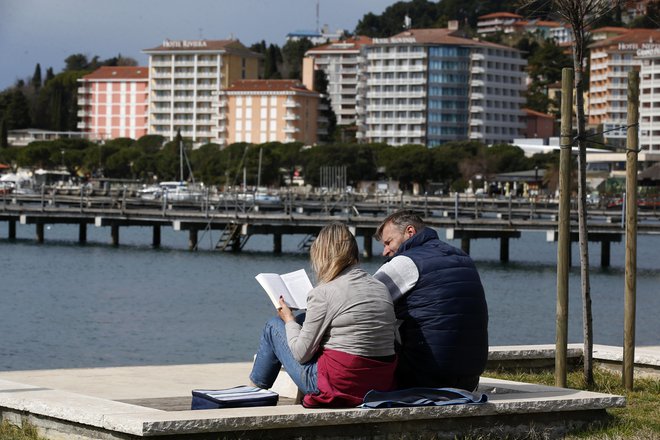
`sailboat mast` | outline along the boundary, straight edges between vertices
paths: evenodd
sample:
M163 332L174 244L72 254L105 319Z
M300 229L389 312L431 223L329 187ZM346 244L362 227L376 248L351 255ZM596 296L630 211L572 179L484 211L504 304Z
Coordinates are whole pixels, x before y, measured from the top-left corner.
M183 182L184 180L183 167L183 141L181 137L179 137L180 160L180 182Z

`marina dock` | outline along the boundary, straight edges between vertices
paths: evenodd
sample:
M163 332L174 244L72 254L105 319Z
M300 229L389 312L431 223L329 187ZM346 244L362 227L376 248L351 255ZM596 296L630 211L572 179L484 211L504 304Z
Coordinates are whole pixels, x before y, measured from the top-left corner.
M145 200L120 193L109 196L87 195L83 192L79 195L48 194L3 196L0 200L0 222L7 222L8 240L16 239L16 224L34 225L36 242L45 242L45 226L53 224L69 224L78 226L78 243L86 243L88 226L110 228L110 243L115 246L120 245L120 228L139 226L152 228L152 246L161 246L161 228L168 227L188 234L189 249L197 250L199 234L208 231L220 231L215 249L239 252L252 235L272 235L273 253L282 252L282 236L296 234L307 236L300 244L301 249L308 245L322 227L330 221L337 220L346 222L361 242L366 257L373 254L373 235L381 220L390 213L401 208L413 209L422 214L428 225L438 229L446 229L446 239L460 239L461 248L469 254L471 241L478 239L495 239L500 241L500 261L509 261L509 240L518 238L523 231L546 231L548 241L555 241L557 232L556 205L552 200L440 197L375 197L361 199L345 194L334 197L296 197L289 195L266 202L235 194L212 200L208 198L192 201ZM601 266L606 267L610 265L610 243L621 241L624 230L620 210L594 210L589 212L589 240L601 244ZM660 234L660 212L639 210L638 234ZM572 240L577 241L577 215L572 213Z
M265 407L190 411L191 390L198 388L226 388L245 383L251 363L238 363L18 371L0 372L0 413L2 418L18 424L25 420L36 426L41 434L51 439L77 438L82 439L193 438L333 438L390 439L413 435L417 438L449 438L470 433L526 433L531 427L557 435L572 427L605 417L607 409L625 406L625 399L621 396L492 379L482 378L479 391L488 395L488 403L475 405L381 409L306 409L284 396L277 406ZM519 360L527 362L553 362L554 346L514 346L510 347L491 347L490 363ZM657 374L660 369L660 346L636 350L636 368L648 368ZM616 362L621 348L596 346L594 352L596 361ZM581 356L581 344L569 346L569 359L576 360Z

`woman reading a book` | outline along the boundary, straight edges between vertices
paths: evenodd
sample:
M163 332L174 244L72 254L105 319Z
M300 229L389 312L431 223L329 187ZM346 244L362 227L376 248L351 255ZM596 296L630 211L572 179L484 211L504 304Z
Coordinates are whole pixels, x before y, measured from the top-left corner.
M318 284L307 296L307 310L302 323L301 314L296 318L282 298L277 316L268 321L263 333L250 377L255 386L268 389L272 386L282 366L304 394L303 405L307 407L347 407L359 405L367 392L371 390L388 391L394 389L394 374L396 359L394 348L395 334L395 318L392 301L387 288L358 266L358 249L355 238L343 223L331 223L323 228L311 246L310 259Z

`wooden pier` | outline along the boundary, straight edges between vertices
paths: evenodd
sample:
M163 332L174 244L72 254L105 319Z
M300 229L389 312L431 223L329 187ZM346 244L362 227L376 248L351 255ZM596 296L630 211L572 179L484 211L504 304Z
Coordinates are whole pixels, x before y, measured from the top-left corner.
M16 223L35 225L36 242L42 243L45 239L44 230L47 224L68 224L79 225L78 242L86 243L88 226L109 227L111 243L116 246L120 245L120 228L139 226L152 228L152 246L159 247L161 243L161 227L171 227L176 231L187 231L190 250L197 249L199 232L212 230L222 231L215 247L219 250L239 251L251 235L272 235L274 253L282 252L282 235L303 234L310 237L300 245L309 244L324 225L331 221L344 221L362 242L365 256L372 256L373 235L384 216L401 208L413 209L421 214L429 226L446 230L446 239L460 239L462 249L469 253L471 239L500 239L500 261L509 261L509 241L520 237L522 231L546 231L549 242L556 240L557 223L556 218L557 208L553 201L538 202L525 199L473 199L417 197L373 197L365 199L343 195L339 197L286 197L277 202L264 203L236 195L227 195L215 200L206 199L195 202L172 202L165 200L145 200L120 194L105 196L47 194L23 195L4 196L0 201L0 221L8 222L8 240L16 239ZM619 210L594 210L589 213L589 241L601 242L601 266L610 266L610 243L621 241L624 230ZM640 211L638 234L660 234L660 215L655 212ZM574 214L572 239L577 242L577 218Z

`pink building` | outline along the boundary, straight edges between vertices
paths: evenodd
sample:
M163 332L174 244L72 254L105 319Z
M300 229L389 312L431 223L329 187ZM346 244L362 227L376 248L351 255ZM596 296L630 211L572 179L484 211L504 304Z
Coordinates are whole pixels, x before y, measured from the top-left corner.
M80 79L81 85L78 90L78 115L80 119L77 127L83 132L88 133L91 139L112 139L120 137L125 137L136 139L147 134L149 97L148 80L148 67L114 67L104 66Z

